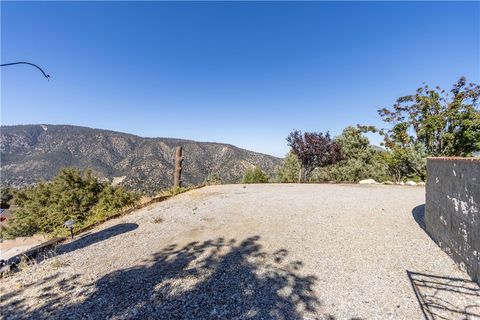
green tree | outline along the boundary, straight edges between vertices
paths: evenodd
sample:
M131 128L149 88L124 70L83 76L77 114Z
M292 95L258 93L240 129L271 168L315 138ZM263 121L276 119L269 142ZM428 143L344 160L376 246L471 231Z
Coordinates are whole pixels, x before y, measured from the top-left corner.
M480 150L480 113L479 108L480 86L473 83L467 84L466 79L462 76L449 92L438 87L431 89L428 85L418 88L415 94L400 97L390 109L384 108L378 110L379 114L384 122L390 125L390 128L379 130L385 139L385 144L389 149L410 147L415 149L423 145L426 156L469 156L473 153Z
M380 130L372 126L357 126L363 131L379 132L384 138L384 144L390 152L384 158L388 165L390 174L398 181L406 179L426 179L426 156L471 156L476 152L480 151L480 113L479 108L480 86L473 83L468 84L465 78L461 77L449 92L437 87L433 89L426 85L417 89L415 94L399 97L391 108L382 108L377 111L388 127Z
M243 177L242 182L243 183L249 184L256 183L267 183L269 179L268 175L258 167L251 167L246 170Z
M280 165L276 167L275 172L275 177L277 182L286 183L298 182L301 169L301 164L297 156L291 152L289 152L284 159Z
M125 206L134 204L140 197L136 194L126 191L121 187L113 187L108 184L99 182L92 174L90 170L81 171L75 168L63 168L52 181L40 183L34 186L18 190L15 194L13 200L16 207L12 213L12 217L5 232L7 237L30 236L36 233L55 233L64 231L63 225L66 220L75 219L77 227L82 227L87 220L98 220L114 213L119 209ZM93 218L94 214L98 217Z
M342 134L334 139L341 147L341 152L343 156L343 160L335 164L329 166L316 168L312 174L312 180L317 181L334 181L339 182L343 181L348 182L358 181L364 179L371 178L380 181L388 179L387 165L382 155L383 152L373 149L367 137L363 135L362 131L354 127L349 126L343 130Z
M426 177L426 158L425 147L420 144L415 144L417 145L402 147L394 146L390 152L384 154L384 159L387 164L389 173L393 180L397 181L397 182L405 180L416 180L425 181Z
M87 217L87 223L94 223L105 220L107 218L113 213L117 212L121 209L125 207L130 206L135 203L139 199L139 195L135 193L127 191L124 187L118 186L114 187L110 185L105 185L98 197L98 201L92 208L89 215Z

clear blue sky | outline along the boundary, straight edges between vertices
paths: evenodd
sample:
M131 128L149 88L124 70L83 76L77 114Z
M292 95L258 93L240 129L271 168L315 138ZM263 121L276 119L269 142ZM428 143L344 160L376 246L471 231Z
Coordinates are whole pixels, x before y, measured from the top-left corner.
M380 124L376 111L378 107L391 105L397 97L411 93L424 82L448 88L461 76L478 83L480 76L480 2L418 2L306 2L296 3L274 2L207 2L203 3L121 2L35 2L1 2L1 63L24 60L40 64L52 77L48 83L35 69L24 66L1 68L1 124L70 124L115 130L150 137L177 137L204 141L225 142L256 151L282 156L288 151L285 138L292 129L329 131L335 136L349 124Z

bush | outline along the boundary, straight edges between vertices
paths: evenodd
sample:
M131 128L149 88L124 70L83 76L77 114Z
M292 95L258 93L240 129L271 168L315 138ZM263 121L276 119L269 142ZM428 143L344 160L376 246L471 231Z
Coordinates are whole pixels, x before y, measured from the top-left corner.
M133 205L139 198L138 194L126 191L123 187L113 187L106 183L101 183L92 175L91 170L82 171L74 168L63 168L52 181L39 183L35 186L17 190L14 195L13 201L16 206L12 213L12 217L5 232L5 236L11 238L22 236L31 236L37 233L56 235L65 234L67 230L64 226L64 222L70 219L75 220L75 228L81 228L91 223L103 220L115 214L123 207Z
M282 183L287 183L298 182L300 174L301 168L301 164L297 156L291 152L289 152L283 161L281 165L277 166L275 170L275 181Z
M86 222L86 224L93 224L107 219L113 214L117 213L121 209L125 207L133 205L139 198L138 194L126 191L124 188L119 186L115 187L106 184L100 195L99 193L98 201L95 205L91 210L91 214L88 215Z
M382 151L378 151L372 148L367 137L365 137L359 129L352 127L348 127L343 130L342 134L334 140L341 145L341 151L344 159L337 163L332 165L316 169L312 172L311 179L313 181L356 182L360 180L371 178L378 181L382 181L387 180L389 176L388 167Z
M242 180L242 183L252 184L253 183L267 183L269 179L268 175L259 168L257 167L253 167L246 170Z
M388 166L389 173L394 181L414 180L415 181L425 181L426 177L426 166L427 158L424 147L420 144L413 145L415 146L401 147L394 147L391 152L385 154L385 159Z
M222 183L220 175L217 173L213 173L209 174L205 181L205 184L210 185L215 185L220 184Z
M189 188L187 187L173 187L166 190L161 191L158 195L158 196L162 196L171 197L185 192L189 190Z
M349 159L334 165L322 168L317 168L312 174L312 181L318 181L351 182L357 182L364 179L373 179L377 181L384 181L389 179L386 163L380 158L373 160L369 163L366 163L359 159Z

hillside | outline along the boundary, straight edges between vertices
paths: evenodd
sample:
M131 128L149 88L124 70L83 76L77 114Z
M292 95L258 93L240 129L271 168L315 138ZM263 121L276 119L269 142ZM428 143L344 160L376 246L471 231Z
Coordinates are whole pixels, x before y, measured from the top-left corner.
M208 175L214 173L218 174L224 182L237 182L247 167L254 165L259 166L268 173L272 173L275 166L280 162L279 158L246 150L227 144L200 142L169 138L145 138L125 133L67 125L18 125L14 126L2 126L0 136L1 166L1 181L3 186L22 186L53 178L61 167L70 166L92 169L95 175L101 178L123 180L121 185L149 192L171 186L175 147L180 146L184 147L183 180L185 184L198 184L204 182Z

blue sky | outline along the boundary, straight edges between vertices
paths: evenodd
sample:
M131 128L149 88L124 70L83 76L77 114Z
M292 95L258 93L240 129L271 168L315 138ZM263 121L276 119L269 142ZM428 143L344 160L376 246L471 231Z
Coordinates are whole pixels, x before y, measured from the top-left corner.
M367 124L381 125L376 112L378 107L390 106L398 96L411 93L424 82L448 88L461 76L478 83L480 78L480 2L227 2L183 2L179 3L151 2L1 2L1 63L26 60L39 64L53 77L47 82L36 69L23 66L1 68L1 121L3 125L40 123L80 125L114 130L152 137L175 137L206 141L223 142L281 157L289 150L284 139L292 129L312 131L328 131L337 136L346 125ZM379 138L373 137L373 142L378 144Z

